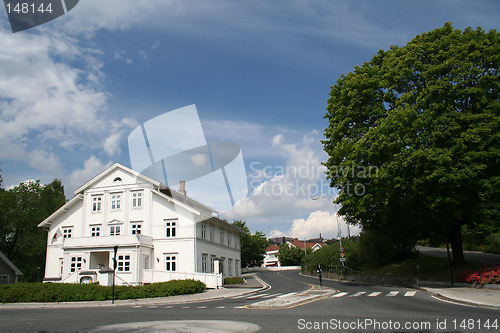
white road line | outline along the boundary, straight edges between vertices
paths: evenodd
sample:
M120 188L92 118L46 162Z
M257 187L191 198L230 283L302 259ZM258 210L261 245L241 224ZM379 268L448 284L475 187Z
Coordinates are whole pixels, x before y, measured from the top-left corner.
M393 291L389 292L386 296L389 297L393 297L399 294L399 291Z
M148 306L148 308L157 308L157 306Z
M134 308L140 308L143 306L141 305L135 305Z
M173 308L173 306L165 306L164 308L166 309Z
M189 306L185 306L181 308L186 309L190 308L190 306Z
M416 291L407 291L404 295L404 296L409 297L415 296L414 295L418 292Z
M341 292L332 296L331 297L335 298L342 297L348 294L348 292Z
M299 292L291 292L293 293L284 294L277 297L282 298L284 298L285 297L294 295L298 293Z
M224 306L219 306L214 308L218 309L223 309L226 307Z
M282 293L275 293L277 294L273 294L262 297L263 298L269 298L276 297L280 295L282 295Z
M249 297L245 298L248 299L252 299L268 295L266 292L265 294L261 294Z
M370 297L374 297L378 296L383 292L373 292L368 295L366 296Z
M366 293L367 292L358 292L354 294L348 297L358 297Z
M243 306L238 306L234 307L234 309L242 309L246 307Z
M196 308L201 309L207 308L207 306L199 306Z

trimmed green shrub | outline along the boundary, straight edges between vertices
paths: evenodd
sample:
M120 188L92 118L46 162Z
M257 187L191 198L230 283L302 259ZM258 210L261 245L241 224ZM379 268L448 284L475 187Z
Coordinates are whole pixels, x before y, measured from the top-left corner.
M112 296L112 287L101 286L98 284L74 284L52 283L21 283L9 285L0 285L0 303L29 302L61 302L84 301L98 301L111 300ZM165 297L177 295L199 293L204 291L206 287L205 283L195 280L173 280L165 282L157 283L141 286L115 286L115 299L131 299L144 298Z
M224 279L224 284L240 284L244 283L244 280L240 277L228 277Z

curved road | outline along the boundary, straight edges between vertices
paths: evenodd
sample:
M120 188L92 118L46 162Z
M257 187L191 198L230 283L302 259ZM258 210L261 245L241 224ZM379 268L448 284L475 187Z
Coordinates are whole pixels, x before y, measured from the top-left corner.
M0 332L77 332L105 325L136 322L168 320L228 320L252 323L261 327L261 332L449 332L500 332L500 311L498 310L451 304L435 299L427 292L401 287L355 284L323 280L323 292L329 291L328 296L287 308L252 308L253 304L266 301L271 304L278 300L321 290L317 279L299 275L297 271L283 271L279 272L259 272L258 277L269 284L270 288L243 296L189 304L146 306L127 306L99 308L57 309L0 310ZM498 328L491 327L496 323Z

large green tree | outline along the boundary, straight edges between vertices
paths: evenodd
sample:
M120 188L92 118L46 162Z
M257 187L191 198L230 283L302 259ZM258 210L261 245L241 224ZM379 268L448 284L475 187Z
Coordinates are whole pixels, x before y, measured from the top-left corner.
M277 256L282 266L297 266L301 265L301 261L305 255L305 251L299 247L291 246L287 243L280 244L280 248L277 255Z
M44 276L47 240L47 232L37 225L65 203L64 188L59 180L54 180L51 184L43 185L38 181L23 182L10 190L0 190L0 250L23 272L22 281L35 281Z
M500 86L499 75L500 53L500 35L494 30L487 32L481 29L454 30L450 22L443 27L417 36L404 47L393 47L386 51L381 50L372 60L356 67L354 71L340 77L332 87L325 117L330 121L323 143L329 158L326 164L331 185L341 192L335 202L342 204L340 212L348 221L385 236L394 251L407 252L419 238L435 238L452 243L454 264L464 263L461 235L462 226L498 229L500 213L499 191L500 187Z
M241 243L241 267L257 267L262 265L265 255L266 249L269 244L263 232L257 231L255 233L251 234L249 229L245 221L237 220L232 223L246 233L241 233L240 237Z

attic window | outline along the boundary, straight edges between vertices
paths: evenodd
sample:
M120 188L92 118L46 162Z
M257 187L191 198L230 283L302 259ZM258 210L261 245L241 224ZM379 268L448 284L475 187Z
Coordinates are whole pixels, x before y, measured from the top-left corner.
M123 180L119 177L117 177L112 181L117 182L119 182Z

